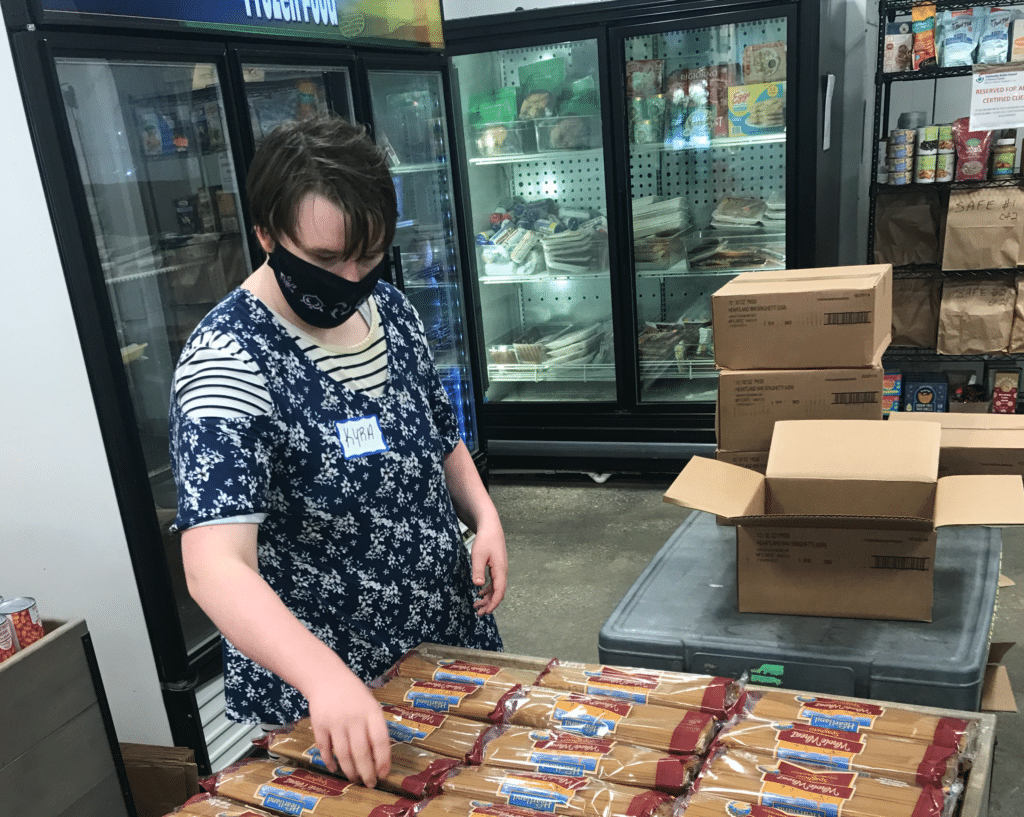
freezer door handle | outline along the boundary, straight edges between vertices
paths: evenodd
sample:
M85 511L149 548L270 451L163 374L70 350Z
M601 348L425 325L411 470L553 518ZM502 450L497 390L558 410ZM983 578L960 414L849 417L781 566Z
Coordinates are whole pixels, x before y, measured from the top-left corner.
M394 284L399 290L404 291L405 287L404 282L404 277L402 267L400 248L397 244L392 246L392 266L393 270Z

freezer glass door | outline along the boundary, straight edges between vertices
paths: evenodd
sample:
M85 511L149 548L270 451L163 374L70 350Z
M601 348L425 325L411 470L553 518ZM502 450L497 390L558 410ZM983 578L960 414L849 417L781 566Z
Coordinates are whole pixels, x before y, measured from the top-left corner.
M168 531L178 505L168 453L168 406L174 368L184 344L199 320L230 290L246 278L250 265L240 217L241 209L216 68L213 64L58 58L57 69L104 280L141 443L188 650L208 642L217 631L188 594L182 568L179 536Z
M348 69L343 67L302 67L278 65L243 64L243 79L254 143L258 144L274 127L285 122L298 120L320 113L333 112L348 119L352 118L352 98L351 81Z
M602 118L598 81L598 49L596 40L582 40L453 57L467 149L467 221L475 233L473 271L478 285L486 374L485 400L492 404L518 402L578 403L616 400Z
M479 449L477 421L466 322L464 285L459 263L452 195L451 155L444 121L445 99L441 74L436 71L372 71L368 72L375 137L388 155L398 202L398 224L392 256L396 259L394 282L402 289L419 314L443 385L456 412L462 437L471 453Z
M717 390L711 317L711 295L740 271L786 268L785 230L787 17L631 37L624 40L626 73L624 78L631 181L631 207L641 401L652 402L715 402Z

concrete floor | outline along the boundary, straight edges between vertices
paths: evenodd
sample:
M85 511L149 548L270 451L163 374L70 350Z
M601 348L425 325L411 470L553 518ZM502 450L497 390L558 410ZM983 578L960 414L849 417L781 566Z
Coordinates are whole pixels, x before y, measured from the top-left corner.
M661 497L671 480L661 476L614 475L602 485L585 475L492 473L490 491L504 523L510 562L510 584L506 598L496 614L507 652L598 663L598 637L601 627L658 550L686 517L686 510L663 502ZM1024 812L1019 799L1024 793L1024 714L999 712L989 817L1016 817ZM1024 619L1024 530L1004 530L1003 571L1016 585L999 591L992 641L1020 641ZM1004 659L1018 703L1024 707L1024 644L1017 645Z

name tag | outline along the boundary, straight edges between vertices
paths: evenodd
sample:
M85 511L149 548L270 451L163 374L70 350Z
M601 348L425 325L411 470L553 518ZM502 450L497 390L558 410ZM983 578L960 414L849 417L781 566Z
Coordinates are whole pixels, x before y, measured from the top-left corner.
M351 459L388 451L389 447L385 441L379 424L378 417L374 415L356 418L336 423L337 432L344 452L345 459Z

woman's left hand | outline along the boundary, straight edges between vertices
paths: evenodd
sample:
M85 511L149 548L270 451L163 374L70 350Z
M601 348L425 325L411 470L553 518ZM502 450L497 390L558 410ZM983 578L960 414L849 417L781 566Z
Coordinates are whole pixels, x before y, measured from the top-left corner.
M474 609L479 616L491 613L498 607L506 592L508 569L508 562L504 534L500 522L489 525L482 525L476 532L472 547L472 581L478 588L478 599L474 601Z

